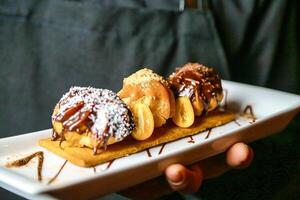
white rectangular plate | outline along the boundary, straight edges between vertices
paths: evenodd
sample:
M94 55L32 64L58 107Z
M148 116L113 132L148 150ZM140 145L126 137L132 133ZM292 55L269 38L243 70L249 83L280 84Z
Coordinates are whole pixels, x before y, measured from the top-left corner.
M223 106L227 105L227 108L237 113L242 113L244 109L247 105L251 105L255 116L256 120L239 115L235 121L199 134L162 145L125 157L117 159L110 163L106 163L99 165L94 168L82 168L67 162L64 166L56 180L49 184L48 183L58 172L65 160L46 150L38 146L38 140L51 136L51 129L7 138L0 139L0 186L27 198L48 198L49 194L60 197L83 197L87 198L101 195L120 190L144 181L160 175L167 166L173 163L178 163L189 164L209 157L225 151L229 146L238 141L250 142L267 136L282 130L300 110L300 96L279 91L248 85L227 81L222 81L223 87L227 93L227 100L222 102ZM37 179L37 162L36 158L29 162L26 166L17 168L5 168L6 163L28 155L37 151L43 151L45 158L42 173L43 180L40 183Z

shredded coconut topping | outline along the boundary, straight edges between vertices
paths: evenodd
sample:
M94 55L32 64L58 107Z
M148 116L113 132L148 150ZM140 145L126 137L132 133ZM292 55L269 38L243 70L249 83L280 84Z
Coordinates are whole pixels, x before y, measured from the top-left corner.
M69 109L76 107L79 103L83 102L83 105L80 109L80 113L88 112L88 120L83 121L84 125L85 125L89 128L96 138L105 143L110 137L114 137L118 141L122 140L131 133L134 128L134 124L131 113L126 104L113 92L109 90L105 89L98 89L90 87L71 87L69 91L62 97L58 104L59 105L60 113L59 114L63 113ZM71 116L76 118L76 115ZM56 116L52 116L55 118Z

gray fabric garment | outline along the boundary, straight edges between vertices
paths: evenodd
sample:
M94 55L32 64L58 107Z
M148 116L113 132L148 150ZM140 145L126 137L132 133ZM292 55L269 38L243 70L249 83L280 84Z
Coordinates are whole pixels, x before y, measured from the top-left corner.
M163 75L168 75L177 67L189 61L198 61L210 66L216 66L225 79L229 77L224 53L218 40L212 18L209 12L189 11L185 12L150 9L121 7L104 7L96 4L55 0L49 1L19 1L15 1L11 7L10 3L3 3L1 7L1 36L0 41L1 45L0 54L2 78L0 82L2 93L0 108L2 112L0 119L3 123L6 131L3 136L50 127L49 119L53 106L64 92L72 85L91 86L111 89L118 92L122 83L122 78L142 67L146 66ZM30 122L24 124L24 120L30 116ZM18 111L17 116L11 108Z
M296 10L298 2L291 0L285 1L249 0L251 1L235 0L222 1L216 0L198 1L198 5L210 5L193 9L179 10L179 0L162 1L140 0L88 0L84 1L48 0L0 0L0 114L1 129L0 136L4 137L51 127L50 116L55 104L71 85L102 87L118 91L122 83L122 78L142 67L146 66L165 76L169 75L175 68L189 61L202 63L216 68L224 79L229 79L283 90L300 94L299 43L296 26L299 19ZM195 198L201 196L205 199L264 199L286 197L287 192L293 200L297 191L291 184L298 181L294 177L299 177L299 146L299 123L294 122L284 133L253 144L257 155L257 160L249 170L241 172L232 172L215 180L209 181ZM163 198L183 198L174 194ZM247 177L257 177L249 182Z

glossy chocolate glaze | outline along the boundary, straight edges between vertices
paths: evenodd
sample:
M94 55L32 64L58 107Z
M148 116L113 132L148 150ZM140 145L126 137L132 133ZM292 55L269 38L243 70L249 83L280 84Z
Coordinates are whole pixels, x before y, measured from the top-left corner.
M169 78L169 82L171 83L171 88L176 96L187 96L193 101L199 101L203 103L205 110L207 110L210 102L211 98L217 98L218 95L222 95L222 90L221 81L216 71L212 68L206 67L202 65L195 63L189 63L180 68L176 69L175 73L171 74Z

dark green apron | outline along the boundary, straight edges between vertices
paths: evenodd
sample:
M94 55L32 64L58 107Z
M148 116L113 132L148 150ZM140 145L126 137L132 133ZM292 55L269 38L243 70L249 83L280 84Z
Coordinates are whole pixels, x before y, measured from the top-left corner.
M4 137L51 127L50 118L54 105L70 86L91 86L111 89L117 92L120 88L124 77L142 67L148 67L167 77L177 67L187 62L199 62L216 68L224 79L228 79L287 90L300 93L299 69L295 67L299 60L288 56L298 46L294 45L293 33L281 27L283 17L289 10L291 3L259 1L237 1L199 0L197 9L183 9L182 0L88 0L84 1L50 0L0 0L0 121L1 127L0 136ZM266 199L279 196L294 188L289 188L276 195L278 188L289 187L289 178L300 173L295 166L299 161L299 148L294 144L299 144L299 137L295 136L300 127L294 123L286 132L285 137L280 135L253 144L257 153L257 160L249 170L242 172L233 172L205 184L199 193L206 199ZM277 31L286 32L290 36L278 37ZM296 22L290 21L285 25L290 28ZM280 47L281 51L275 51L274 45ZM167 199L179 198L179 196L168 196ZM290 76L282 76L283 72L288 72ZM266 20L259 22L260 16ZM284 46L279 40L285 40ZM283 163L277 160L284 159Z

